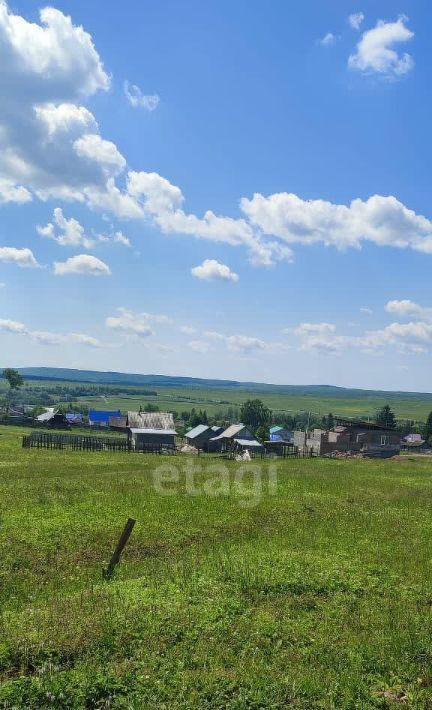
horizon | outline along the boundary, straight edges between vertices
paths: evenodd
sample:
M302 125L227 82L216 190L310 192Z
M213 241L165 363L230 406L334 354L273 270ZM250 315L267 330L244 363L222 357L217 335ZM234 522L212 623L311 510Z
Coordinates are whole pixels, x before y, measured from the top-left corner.
M241 385L260 385L272 387L315 388L326 388L387 394L413 394L430 395L432 398L432 392L425 391L399 390L386 390L363 388L353 386L349 387L325 383L310 384L302 383L280 383L257 381L252 380L246 381L215 378L201 378L178 374L174 375L169 375L162 373L144 373L110 370L95 370L86 368L46 367L21 366L17 368L21 373L26 370L41 370L45 369L64 370L68 371L107 375L109 374L142 377L149 377L175 379L184 379L201 380L208 382L223 383L223 382ZM43 376L33 375L27 375L27 378L42 379L61 379L52 377L43 378ZM84 380L75 380L78 382L84 382ZM109 384L123 384L121 382ZM65 378L64 381L70 381Z
M322 4L309 0L296 7L277 0L268 7L253 1L246 7L223 0L217 3L131 2L122 13L112 1L100 6L78 0L58 0L48 9L38 0L0 1L0 219L0 341L5 366L21 367L30 359L36 366L115 371L163 371L172 376L284 384L333 382L331 386L379 391L421 392L431 388L432 306L430 287L432 236L429 178L432 155L430 79L432 18L425 0L396 9L390 0L349 5L343 0Z

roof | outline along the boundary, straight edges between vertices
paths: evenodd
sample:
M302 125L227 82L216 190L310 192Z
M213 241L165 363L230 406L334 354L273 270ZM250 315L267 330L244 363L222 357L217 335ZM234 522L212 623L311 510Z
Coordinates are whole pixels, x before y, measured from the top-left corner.
M337 427L343 426L345 429L354 428L358 428L363 429L368 431L372 430L377 431L395 432L395 429L379 424L375 422L368 422L360 420L353 420L336 417L336 421Z
M404 437L404 438L406 442L414 442L423 441L421 434L415 433L411 433Z
M110 417L109 420L109 425L112 427L122 428L126 428L127 424L127 420L126 416L122 416L118 417Z
M236 443L237 443L243 446L258 447L263 447L263 444L257 441L258 440L253 440L239 439L235 438Z
M163 412L135 412L131 411L127 413L127 423L128 427L131 427L143 429L157 429L174 430L175 428L173 416L171 413Z
M173 429L161 429L143 428L139 428L131 427L129 431L133 434L143 434L166 435L175 435L178 433Z
M209 426L204 424L200 424L195 427L185 434L185 437L191 439L195 438L199 436L210 429L210 431L212 431L209 427Z
M278 433L278 432L283 430L285 428L281 426L274 426L269 429L270 433L273 434Z
M114 410L110 411L106 410L94 410L90 409L88 415L89 421L98 422L108 422L110 417L117 417L121 416L120 410Z
M227 429L217 436L210 439L213 441L222 439L227 438L235 438L236 434L239 434L242 430L246 428L244 424L233 424L227 428Z
M50 408L40 415L35 419L40 422L45 422L50 421L54 417L58 410L55 410L54 408Z
M69 412L65 414L65 416L67 421L75 422L77 421L81 422L83 418L82 414L81 413L77 413Z

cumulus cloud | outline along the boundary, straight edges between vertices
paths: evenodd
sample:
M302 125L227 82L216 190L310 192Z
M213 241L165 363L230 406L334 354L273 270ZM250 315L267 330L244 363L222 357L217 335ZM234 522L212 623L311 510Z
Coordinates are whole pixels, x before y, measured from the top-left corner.
M17 333L26 333L26 326L22 323L17 321L6 319L0 319L0 330L4 332Z
M197 278L203 280L212 281L216 280L236 282L239 280L238 275L230 270L228 266L213 259L205 259L202 264L191 269L191 273Z
M349 348L366 351L374 351L388 347L394 347L403 352L422 353L428 351L428 347L432 345L432 324L425 321L412 321L407 323L394 322L381 329L367 331L363 334L356 336L338 334L335 327L331 324L302 324L295 330L295 334L299 336L302 349L336 352Z
M200 215L187 212L182 190L158 173L127 170L126 161L115 144L101 137L96 119L83 103L95 93L109 89L110 81L90 35L59 10L48 8L41 11L39 22L31 23L11 11L4 0L0 0L0 89L4 98L0 106L0 201L26 202L34 196L44 200L51 198L79 202L121 218L146 219L166 234L182 235L246 249L252 264L269 266L280 260L292 261L294 244L322 243L340 248L359 247L364 240L383 246L407 247L432 254L432 222L407 208L394 197L374 196L365 201L356 198L350 205L340 205L320 200L306 201L295 195L285 193L241 199L240 206L243 213L239 216L219 215L208 209ZM401 57L392 49L394 43L408 40L413 34L406 26L404 17L393 23L381 23L361 37L356 54L349 60L353 68L378 71L384 74L401 74L410 67L411 58ZM47 231L46 236L65 239L63 233Z
M205 354L203 353L207 353L209 349L209 344L204 341L203 341L196 340L189 342L189 348L195 352Z
M143 108L148 111L153 111L159 106L160 98L157 94L151 95L144 95L140 88L137 85L133 84L126 80L123 85L124 92L129 104L135 108Z
M92 248L95 244L94 240L86 237L84 228L75 218L66 219L61 208L56 207L53 212L53 221L44 226L37 226L36 229L39 235L45 237L52 239L62 246L83 246L86 248Z
M0 331L21 335L25 335L28 338L45 345L64 345L76 343L82 345L97 348L103 347L103 344L95 337L80 333L58 333L46 331L34 330L30 329L23 323L17 321L5 319L0 319Z
M360 71L364 73L376 73L388 78L396 78L407 74L414 66L414 61L411 55L405 52L400 54L394 49L395 45L406 43L414 37L414 33L406 25L407 18L400 16L396 22L386 22L380 19L374 28L364 32L356 48L355 53L351 54L348 61L349 69Z
M362 25L364 19L364 15L363 12L359 12L355 13L352 13L348 18L348 22L353 29L358 30L360 29L361 23Z
M167 323L171 320L166 315L143 312L138 313L123 307L118 307L116 316L111 316L106 319L105 323L107 327L124 333L141 337L147 337L154 334L150 323Z
M91 186L104 191L107 177L105 162L90 161L87 134L92 135L97 128L97 123L91 113L79 103L82 99L109 88L110 79L94 46L91 36L81 27L74 26L70 17L53 8L44 8L40 13L40 24L29 22L9 9L5 0L0 0L0 88L3 98L0 108L0 171L2 178L0 189L0 199L20 202L29 201L32 192L43 198L51 196L88 202L86 187ZM85 160L80 154L80 138L84 140Z
M135 172L131 171L128 175L127 192L139 203L144 214L148 214L163 232L189 235L197 238L224 243L234 246L243 245L248 249L252 263L259 265L271 265L275 259L289 259L292 254L291 250L284 245L268 240L263 240L246 220L228 217L218 216L209 210L201 217L185 212L183 208L184 198L181 189L156 173Z
M90 255L81 254L76 256L71 257L64 262L54 262L54 274L60 276L72 274L79 274L97 276L106 275L110 275L111 272L107 264L95 257Z
M129 248L132 246L130 241L128 237L125 236L121 231L117 231L114 235L114 242L121 244Z
M304 336L302 335L308 336L312 334L320 334L320 335L333 333L336 331L336 327L333 323L322 322L320 323L303 323L298 326L294 331L296 335Z
M402 318L415 316L414 317L426 319L432 319L432 307L425 307L409 299L403 299L401 300L390 300L385 306L385 310L390 313L397 315Z
M32 251L28 248L0 247L0 262L13 263L21 267L38 267L39 265Z
M330 32L329 31L326 35L319 40L319 44L325 47L328 47L334 44L338 40L337 36Z
M232 335L227 335L214 331L205 331L204 336L209 339L222 342L226 345L227 349L233 352L251 353L255 351L264 350L268 347L267 343L260 339L252 336L248 336L240 334Z
M336 204L322 200L304 200L292 193L278 193L265 197L257 192L252 199L242 198L241 208L251 222L265 233L278 237L290 245L320 243L340 249L359 248L364 240L380 246L390 246L400 248L409 248L426 253L432 253L432 222L422 215L418 215L392 196L386 197L375 195L366 200L355 199L348 205Z
M187 335L192 335L196 333L196 328L186 325L184 325L179 327L180 332L181 332Z

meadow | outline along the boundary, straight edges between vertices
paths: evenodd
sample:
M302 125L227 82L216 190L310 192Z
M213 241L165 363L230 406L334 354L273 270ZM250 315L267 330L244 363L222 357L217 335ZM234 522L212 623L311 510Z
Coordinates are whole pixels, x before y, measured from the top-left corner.
M167 462L178 466L179 480L165 485L170 494L161 495L154 483L167 458L147 455L22 450L19 429L3 426L0 430L0 708L131 708L178 709L315 708L336 709L404 707L432 709L432 460L421 456L382 461L308 459L277 462L277 487L268 483L268 467L239 469L237 462L226 461L222 494L211 496L218 460L177 456ZM128 515L138 520L113 580L106 583L101 575ZM192 493L184 470L199 464L204 470L195 473Z
M432 395L423 395L414 397L408 393L396 392L392 393L343 390L339 393L317 393L307 388L302 392L290 394L282 392L273 393L245 390L194 388L155 388L157 396L141 396L138 390L136 395L118 396L84 397L79 399L80 403L96 408L115 409L126 411L135 409L150 403L158 405L161 410L189 411L193 408L206 410L212 416L220 410L229 407L238 407L252 396L261 399L275 414L280 413L291 415L309 411L318 416L326 415L330 412L342 417L368 417L373 418L377 411L385 405L389 403L397 418L424 422L432 409Z

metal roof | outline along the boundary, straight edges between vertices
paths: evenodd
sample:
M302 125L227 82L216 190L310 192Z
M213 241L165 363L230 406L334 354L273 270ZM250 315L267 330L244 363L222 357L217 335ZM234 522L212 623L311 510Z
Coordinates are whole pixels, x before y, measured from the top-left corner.
M239 444L243 446L258 447L263 447L263 444L262 444L256 440L252 440L240 439L235 438L234 441Z
M174 430L174 423L173 414L166 412L135 412L131 411L127 413L127 423L128 427L131 427L143 429L157 429L161 430L164 429L168 430L169 429Z
M202 434L206 431L210 429L208 425L200 424L195 427L185 434L185 437L188 438L192 439Z
M88 415L89 421L98 422L108 422L110 417L116 417L121 416L120 410L113 410L109 411L105 410L96 410L90 409Z
M166 435L175 435L178 433L172 429L163 429L141 428L137 428L133 427L129 429L132 434L143 434Z
M270 433L276 433L283 430L284 428L280 426L274 426L269 429Z
M217 436L211 439L211 441L214 441L227 438L235 438L235 435L239 433L246 428L244 424L233 424L227 428L227 429Z
M37 421L42 422L50 421L55 415L58 411L53 408L49 408L48 410L43 413L39 415L36 419Z

